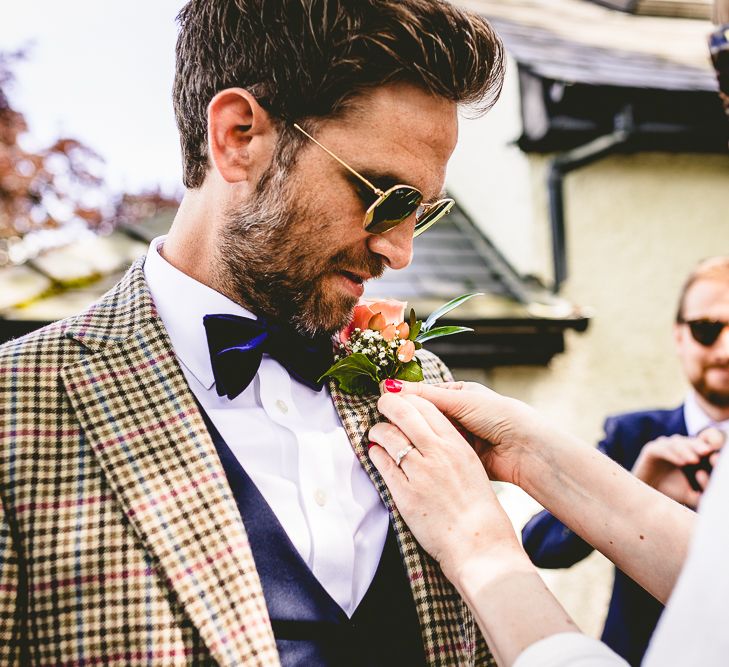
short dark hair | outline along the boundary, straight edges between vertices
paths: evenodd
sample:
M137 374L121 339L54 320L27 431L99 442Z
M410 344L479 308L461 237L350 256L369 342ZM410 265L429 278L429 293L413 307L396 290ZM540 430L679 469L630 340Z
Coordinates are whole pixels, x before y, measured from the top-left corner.
M722 256L718 256L702 260L689 275L684 283L680 293L679 302L676 316L676 320L679 324L684 321L684 306L687 294L690 289L695 283L705 280L710 280L727 283L729 290L729 257Z
M181 141L185 187L194 188L202 185L208 168L207 125L207 105L218 92L230 87L243 87L252 93L273 119L287 124L310 118L332 117L342 112L350 101L365 90L393 82L411 82L429 92L455 102L477 105L478 110L486 112L499 97L504 75L504 55L502 42L485 19L457 8L442 0L190 0L177 15L180 27L176 51L176 71L173 94L174 108Z

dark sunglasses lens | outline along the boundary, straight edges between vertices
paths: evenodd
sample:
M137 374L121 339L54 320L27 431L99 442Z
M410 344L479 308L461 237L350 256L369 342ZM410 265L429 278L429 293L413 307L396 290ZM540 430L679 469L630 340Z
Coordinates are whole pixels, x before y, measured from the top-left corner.
M425 211L422 216L416 216L416 223L414 236L418 236L427 230L449 212L455 203L453 200L447 199L436 202Z
M722 322L718 322L705 320L691 321L688 324L691 334L695 341L705 346L710 346L714 344L718 338L726 324Z
M422 201L422 194L414 188L407 186L399 186L387 191L371 212L371 219L366 228L366 232L378 234L393 228L415 212Z

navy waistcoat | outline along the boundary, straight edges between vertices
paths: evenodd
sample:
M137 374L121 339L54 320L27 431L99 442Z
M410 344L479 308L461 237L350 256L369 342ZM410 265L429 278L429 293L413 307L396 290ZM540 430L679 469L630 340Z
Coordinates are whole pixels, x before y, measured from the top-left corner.
M393 530L390 526L377 571L370 587L350 619L321 585L303 560L268 504L202 408L201 412L218 453L244 523L262 586L282 666L330 667L344 665L355 667L417 667L425 664L420 625L408 580Z

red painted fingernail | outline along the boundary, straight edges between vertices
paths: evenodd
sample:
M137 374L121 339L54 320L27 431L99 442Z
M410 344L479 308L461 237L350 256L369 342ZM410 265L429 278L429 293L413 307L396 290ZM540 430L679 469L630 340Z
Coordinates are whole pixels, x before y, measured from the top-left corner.
M390 393L397 393L401 391L402 387L402 382L396 379L387 379L384 383L385 390Z
M373 442L369 442L367 447L368 451L370 450L372 446L376 445L378 443Z

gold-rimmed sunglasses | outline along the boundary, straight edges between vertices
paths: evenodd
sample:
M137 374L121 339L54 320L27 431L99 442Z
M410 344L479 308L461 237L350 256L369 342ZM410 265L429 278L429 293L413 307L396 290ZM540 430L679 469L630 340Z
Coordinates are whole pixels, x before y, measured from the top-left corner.
M430 203L423 203L423 194L415 187L401 184L395 185L384 191L378 188L318 141L295 122L294 127L328 154L375 193L378 197L368 208L364 217L364 228L368 233L381 234L393 228L414 214L416 222L413 236L417 237L433 225L451 210L455 203L454 199L446 198Z

